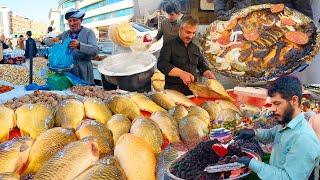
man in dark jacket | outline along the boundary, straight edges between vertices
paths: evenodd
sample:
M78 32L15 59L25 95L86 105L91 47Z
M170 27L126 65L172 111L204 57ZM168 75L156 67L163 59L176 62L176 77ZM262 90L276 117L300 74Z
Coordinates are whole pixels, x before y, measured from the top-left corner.
M32 57L36 57L37 52L36 43L34 39L32 37L31 39L32 33L31 31L27 31L26 34L28 39L26 41L26 45L25 56L26 58L30 58L31 56L29 53L30 53L30 50L32 47L33 51L32 49Z
M229 10L227 7L227 2L230 0L214 0L215 8L215 12L217 16L217 19L224 20L226 20L230 18L230 14L240 9L253 5L270 3L274 4L281 3L285 4L287 7L295 9L308 16L312 19L312 10L310 0L232 0L233 8Z

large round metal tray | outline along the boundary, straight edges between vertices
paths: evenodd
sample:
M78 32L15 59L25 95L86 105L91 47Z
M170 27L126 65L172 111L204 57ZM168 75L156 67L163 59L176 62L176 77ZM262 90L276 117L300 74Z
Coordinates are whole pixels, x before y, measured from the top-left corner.
M177 177L170 172L171 165L176 162L183 158L185 156L183 155L179 157L170 163L168 164L167 168L166 172L167 170L167 176L168 176L170 180L186 180L178 177ZM256 153L248 149L243 148L242 151L246 153L256 160L261 161L261 157ZM247 176L251 174L251 170L248 171L248 172L241 175L237 177L234 177L226 179L224 180L235 180L242 179Z
M312 45L312 50L307 55L295 62L290 64L290 68L286 70L277 69L273 72L272 72L270 76L266 77L254 77L250 76L242 75L228 71L218 70L208 59L208 55L204 52L204 57L211 66L212 70L217 73L228 78L233 82L248 86L248 85L253 86L263 86L270 81L274 81L278 77L289 74L295 72L304 70L304 68L310 64L319 51L320 47L320 33L316 33L314 37L315 37L314 42ZM231 19L238 17L245 17L251 12L259 10L266 9L270 8L271 4L264 4L260 5L256 5L245 8L240 10L236 12L232 15ZM293 16L298 17L304 22L313 22L313 20L301 13L293 9L286 7L285 11L292 13ZM207 36L211 29L211 25L209 25L206 31L203 36L204 39ZM201 44L203 51L204 43Z

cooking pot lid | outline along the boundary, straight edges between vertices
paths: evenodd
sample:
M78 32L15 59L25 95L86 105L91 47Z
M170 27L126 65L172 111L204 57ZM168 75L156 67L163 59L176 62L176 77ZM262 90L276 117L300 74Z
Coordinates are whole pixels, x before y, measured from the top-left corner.
M144 72L154 67L156 63L156 59L155 56L149 53L137 52L131 52L129 53L123 53L115 55L110 56L105 59L104 59L102 63L98 65L98 68L99 72L105 75L110 76L127 76L139 73Z

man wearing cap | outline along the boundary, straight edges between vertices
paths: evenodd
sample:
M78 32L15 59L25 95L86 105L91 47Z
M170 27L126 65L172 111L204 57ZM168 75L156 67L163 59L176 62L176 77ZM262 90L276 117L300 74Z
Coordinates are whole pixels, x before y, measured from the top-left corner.
M70 29L57 36L56 38L46 38L45 43L49 45L55 41L63 40L67 38L71 38L72 39L69 46L72 50L74 62L74 65L71 72L75 75L84 80L90 84L94 84L93 68L92 66L91 59L97 54L98 50L97 41L94 33L91 29L81 26L82 21L85 15L85 13L79 10L75 9L71 9L65 14L65 18L68 22Z

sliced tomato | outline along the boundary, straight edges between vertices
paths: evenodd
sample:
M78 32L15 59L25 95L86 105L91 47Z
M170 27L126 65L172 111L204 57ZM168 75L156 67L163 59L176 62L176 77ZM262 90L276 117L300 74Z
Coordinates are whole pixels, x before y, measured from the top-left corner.
M286 39L287 39L292 42L297 44L302 45L307 44L309 40L309 38L306 33L299 31L288 31L290 32L286 32L285 35Z
M243 35L245 39L249 41L254 41L256 40L260 37L259 32L259 31L256 27L255 29L249 30L244 29L243 31Z
M285 7L285 5L281 3L282 4L272 4L270 8L271 12L274 13L278 13L283 11Z
M222 45L226 45L230 43L230 32L226 31L224 31L218 39L217 42Z
M281 20L281 24L285 25L292 26L296 25L296 22L290 18L288 17L282 17Z

